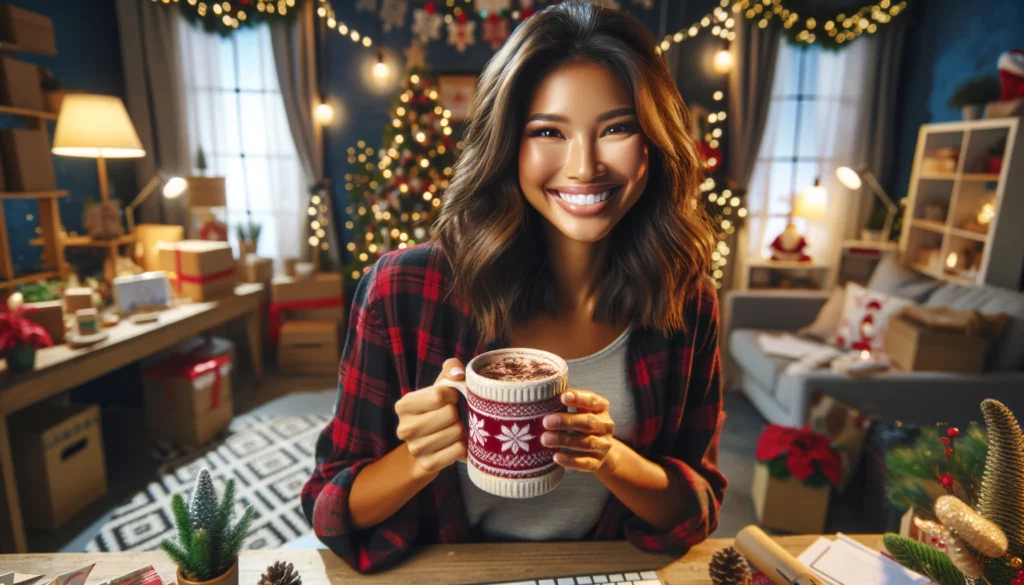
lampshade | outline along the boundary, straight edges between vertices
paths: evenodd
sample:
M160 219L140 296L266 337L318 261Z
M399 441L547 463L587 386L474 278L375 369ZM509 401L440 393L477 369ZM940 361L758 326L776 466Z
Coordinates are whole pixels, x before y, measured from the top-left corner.
M861 178L858 172L849 167L843 166L836 169L836 176L842 185L851 190L857 190L861 188L862 184Z
M136 158L144 156L145 152L125 107L121 99L113 96L82 94L69 94L63 100L55 131L52 153L57 155L92 158Z
M811 219L820 219L826 217L827 213L827 192L825 188L820 185L820 181L816 180L815 184L797 195L794 200L792 214L793 216Z

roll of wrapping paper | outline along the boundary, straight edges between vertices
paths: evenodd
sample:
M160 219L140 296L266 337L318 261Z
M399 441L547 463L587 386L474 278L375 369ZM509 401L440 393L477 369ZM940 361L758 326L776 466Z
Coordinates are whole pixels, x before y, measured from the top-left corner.
M757 526L750 525L741 530L737 535L734 542L734 546L747 560L754 567L760 571L776 585L825 585L823 581L814 576L811 570L786 551L775 542Z

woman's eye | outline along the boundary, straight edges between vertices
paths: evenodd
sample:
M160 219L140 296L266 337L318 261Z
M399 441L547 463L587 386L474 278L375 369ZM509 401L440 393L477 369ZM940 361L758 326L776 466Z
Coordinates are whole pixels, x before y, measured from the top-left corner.
M609 127L606 131L606 134L629 134L635 132L635 128L633 124L629 123L620 123Z
M536 137L556 138L561 136L561 133L557 129L553 128L542 128L536 130L531 133L531 136Z

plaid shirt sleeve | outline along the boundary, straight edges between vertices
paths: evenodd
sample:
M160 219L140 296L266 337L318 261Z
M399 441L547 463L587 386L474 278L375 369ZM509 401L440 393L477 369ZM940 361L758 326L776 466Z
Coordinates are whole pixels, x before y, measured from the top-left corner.
M418 536L419 496L413 498L390 518L373 527L361 530L353 529L349 501L350 491L356 477L361 470L398 446L394 431L398 422L393 408L400 395L396 361L382 317L381 300L375 298L373 283L379 263L358 284L352 304L347 335L339 370L339 393L335 415L319 437L315 451L316 464L312 476L303 488L301 499L303 511L319 539L357 571L367 572L393 565L401 559Z
M718 448L721 430L725 417L722 407L721 367L718 343L718 305L716 292L708 286L694 299L687 323L692 327L685 346L675 350L677 363L669 365L684 387L671 389L672 395L665 400L668 407L663 424L663 432L675 433L662 444L670 445L666 452L661 452L651 458L680 479L686 487L689 513L683 521L667 532L658 530L634 515L627 519L625 529L627 539L639 548L650 551L682 553L707 539L717 526L719 512L727 481L718 468Z

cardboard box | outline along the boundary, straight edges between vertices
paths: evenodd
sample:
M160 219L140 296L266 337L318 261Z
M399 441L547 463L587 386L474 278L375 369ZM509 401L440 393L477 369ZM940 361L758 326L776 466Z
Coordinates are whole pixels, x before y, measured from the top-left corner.
M270 283L273 278L273 260L269 258L265 258L249 255L239 261L239 281L249 283L259 283L266 284Z
M12 417L11 431L14 460L24 519L27 526L51 530L56 530L83 509L107 493L107 476L103 450L99 407L92 405L75 405L64 407L39 404Z
M316 321L333 320L343 324L345 320L345 308L341 275L334 273L320 273L309 279L298 280L284 276L274 277L272 284L272 303L283 306L281 321L293 320L311 320ZM293 306L304 302L312 304L330 305L312 308L302 308Z
M135 228L136 244L135 257L138 264L147 272L161 270L159 263L159 243L174 243L184 240L184 227L179 225L143 224L138 224Z
M959 333L929 329L896 314L889 319L885 339L885 349L889 356L893 366L905 371L936 371L966 373L979 373L983 370L991 339L983 337L972 337Z
M120 315L126 315L136 312L141 312L165 309L171 305L171 296L167 273L163 271L158 271L129 276L117 277L112 282L114 291L115 305Z
M38 66L3 55L0 59L0 104L41 111L45 109L45 104Z
M6 189L10 191L50 191L56 189L56 181L48 138L44 131L27 129L5 129L0 132L0 150L4 163Z
M822 534L827 514L832 486L814 487L805 486L797 477L790 476L785 479L774 478L769 473L767 464L756 462L751 493L758 522L761 527L801 534Z
M26 310L25 317L43 327L53 340L54 345L59 345L64 343L65 339L65 334L63 302L59 300L53 301L30 303L25 303L24 307Z
M232 389L231 380L233 346L225 340L214 338L212 343L198 345L185 354L173 353L143 369L144 393L144 412L147 429L151 438L167 440L185 445L197 446L205 444L229 425L233 415Z
M280 373L311 374L337 374L340 360L340 323L329 319L321 321L288 321L281 326L278 348L278 364Z
M171 279L173 291L180 297L186 297L196 301L208 301L233 296L237 277L237 266L230 246L225 242L216 242L196 240L187 240L170 244L165 243L158 246L160 268L168 273Z
M76 288L68 288L63 291L64 298L65 312L70 315L76 314L78 310L93 308L93 289L86 287L78 287Z
M47 16L7 4L0 5L0 40L14 44L23 51L48 55L55 55L57 51L53 25L51 19Z

